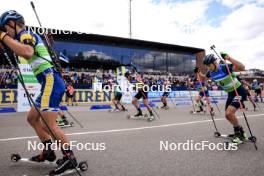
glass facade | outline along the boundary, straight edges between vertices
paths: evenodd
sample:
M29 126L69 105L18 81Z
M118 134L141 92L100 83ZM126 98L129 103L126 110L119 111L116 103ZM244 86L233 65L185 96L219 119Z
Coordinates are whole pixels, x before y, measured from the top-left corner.
M159 72L163 73L168 72L177 74L181 74L192 73L194 68L196 64L196 54L187 53L167 52L151 50L147 48L137 49L139 48L131 48L111 46L107 45L95 44L91 44L75 42L56 41L54 46L57 52L61 52L65 55L70 59L70 67L79 68L90 68L96 69L100 68L107 69L115 69L117 65L124 64L128 64L132 62L135 65L139 68L141 72Z

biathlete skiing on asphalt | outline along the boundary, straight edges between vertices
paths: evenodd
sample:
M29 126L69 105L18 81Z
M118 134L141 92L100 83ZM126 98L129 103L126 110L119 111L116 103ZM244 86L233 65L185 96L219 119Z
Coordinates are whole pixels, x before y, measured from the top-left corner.
M63 158L59 160L57 167L54 170L50 171L50 175L54 175L62 173L69 169L75 168L78 164L73 152L70 147L69 142L65 134L57 124L56 121L59 109L59 105L65 91L65 84L58 71L54 67L49 53L40 36L31 31L25 29L25 22L23 16L14 10L10 10L2 14L0 18L0 25L2 26L0 30L0 41L10 48L16 55L26 59L38 81L41 85L41 91L35 103L45 120L48 126L44 124L37 109L33 106L29 112L27 118L28 122L35 131L42 143L47 147L39 154L30 158L31 161L40 162L49 161L51 162L56 160L55 151L51 149L52 139L51 134L47 127L53 132L57 142L65 146L65 149L63 153Z
M237 117L235 113L240 107L240 100L243 106L245 106L243 102L247 99L247 95L246 91L242 85L235 76L234 71L244 71L245 67L242 63L226 54L227 53L221 53L221 57L226 60L230 62L230 64L228 64L229 70L230 68L231 75L234 81L234 86L233 84L225 64L220 64L217 62L217 58L212 54L206 55L203 60L203 64L207 66L208 70L206 74L207 75L202 74L198 68L197 71L202 78L210 78L217 82L222 88L224 90L228 93L228 97L226 101L225 110L225 116L227 120L231 123L234 129L234 134L232 140L233 143L240 143L245 140L247 136L243 128L238 121ZM235 86L238 93L239 97L236 96L236 93L234 87Z

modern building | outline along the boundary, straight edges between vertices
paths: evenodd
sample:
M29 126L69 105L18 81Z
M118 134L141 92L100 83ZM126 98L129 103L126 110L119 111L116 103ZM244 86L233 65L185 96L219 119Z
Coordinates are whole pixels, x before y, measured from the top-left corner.
M81 68L96 69L100 68L107 69L115 69L118 65L132 63L138 67L141 72L158 72L162 73L185 74L193 72L193 67L200 65L205 54L205 49L191 47L168 44L155 42L140 40L101 35L80 33L68 31L58 32L58 30L50 29L54 33L58 33L52 35L54 40L54 47L57 52L61 52L70 59L70 63L68 66L72 68ZM44 32L36 28L30 28L38 32Z

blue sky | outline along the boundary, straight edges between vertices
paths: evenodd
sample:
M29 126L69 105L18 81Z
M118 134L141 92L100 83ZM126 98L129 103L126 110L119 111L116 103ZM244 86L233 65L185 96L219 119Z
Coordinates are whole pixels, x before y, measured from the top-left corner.
M219 26L226 16L230 14L233 11L232 8L230 8L226 6L225 6L221 3L219 2L221 1L212 1L210 4L210 5L206 12L206 17L209 21L211 25L215 26Z

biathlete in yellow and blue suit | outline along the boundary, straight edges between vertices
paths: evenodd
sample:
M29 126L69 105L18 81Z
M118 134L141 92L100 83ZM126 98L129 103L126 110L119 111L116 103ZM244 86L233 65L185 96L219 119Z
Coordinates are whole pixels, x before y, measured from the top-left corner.
M33 32L25 29L25 22L23 16L14 10L10 10L2 14L0 18L0 23L1 27L0 32L0 41L6 45L17 55L26 59L39 83L41 84L41 91L35 102L36 106L31 108L28 114L27 119L29 123L34 129L39 138L46 148L38 155L31 157L30 159L35 162L54 161L56 160L56 156L51 146L53 136L48 129L49 127L55 136L58 143L64 146L63 158L60 161L55 169L49 172L54 175L62 173L67 170L76 167L78 164L69 144L69 142L65 134L57 124L56 121L59 109L59 105L65 92L65 84L59 73L53 66L52 60L48 51L40 36ZM48 126L44 124L36 108L40 110L43 117Z

